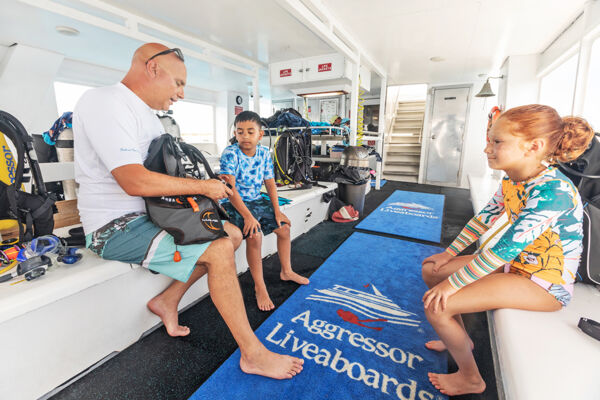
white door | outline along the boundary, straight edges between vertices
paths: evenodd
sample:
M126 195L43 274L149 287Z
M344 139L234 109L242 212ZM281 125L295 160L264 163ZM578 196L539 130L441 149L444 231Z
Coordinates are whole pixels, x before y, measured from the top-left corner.
M454 87L448 88L432 89L432 109L430 121L430 131L425 174L426 183L458 186L460 173L465 129L469 106L470 87Z

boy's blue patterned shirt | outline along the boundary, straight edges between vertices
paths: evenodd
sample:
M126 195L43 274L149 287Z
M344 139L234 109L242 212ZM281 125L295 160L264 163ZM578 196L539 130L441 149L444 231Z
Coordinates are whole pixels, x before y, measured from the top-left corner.
M274 179L274 166L268 148L261 145L257 145L256 154L252 157L245 155L236 143L225 148L220 159L220 173L234 176L236 181L236 188L240 195L243 201L252 201L261 198L261 188L265 179Z

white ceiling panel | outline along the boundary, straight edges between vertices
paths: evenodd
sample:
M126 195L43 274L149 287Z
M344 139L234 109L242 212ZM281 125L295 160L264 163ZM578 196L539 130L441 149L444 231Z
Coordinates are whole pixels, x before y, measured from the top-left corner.
M487 73L499 67L507 56L539 53L567 26L576 18L583 8L585 0L421 0L417 1L399 0L380 0L367 2L359 0L321 0L351 33L359 44L371 54L373 58L388 70L388 83L448 82L471 81L480 73ZM433 64L429 59L434 56L443 57L445 61Z
M322 2L353 37L388 73L388 84L413 83L462 82L475 80L478 74L493 72L508 55L540 53L580 12L586 0L421 0L417 1L399 0L317 0ZM109 4L208 42L260 63L265 66L272 62L331 53L333 49L280 6L276 0L180 0L173 1L140 0L106 0ZM17 0L0 0L0 44L20 43L62 53L68 58L124 71L128 68L131 55L140 42L57 14L27 5ZM189 85L214 90L245 90L252 78L191 59L188 63ZM69 25L81 31L78 37L61 36L55 30L56 25ZM60 3L89 11L88 0L55 0ZM262 73L260 85L261 94L270 95L267 74ZM429 59L434 56L443 57L445 61L433 64Z

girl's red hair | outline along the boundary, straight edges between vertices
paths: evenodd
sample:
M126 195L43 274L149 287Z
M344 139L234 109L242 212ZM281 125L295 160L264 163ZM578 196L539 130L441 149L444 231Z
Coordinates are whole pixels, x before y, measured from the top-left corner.
M572 161L580 156L587 148L594 135L594 131L585 119L573 116L561 117L554 108L545 105L533 104L513 108L506 111L498 118L507 122L510 130L514 135L523 137L527 140L532 140L538 138L547 138L549 152L546 159L551 162L559 161L564 162Z

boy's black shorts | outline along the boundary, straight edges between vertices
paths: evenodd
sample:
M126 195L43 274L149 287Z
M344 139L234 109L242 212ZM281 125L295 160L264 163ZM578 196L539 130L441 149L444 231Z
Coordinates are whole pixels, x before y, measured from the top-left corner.
M271 201L260 197L259 199L251 201L245 201L244 203L251 213L257 219L261 226L261 232L265 236L279 228L275 219L274 210ZM229 201L222 204L222 205L228 213L230 217L229 222L237 226L243 233L244 223L244 219ZM244 234L244 238L248 237Z

